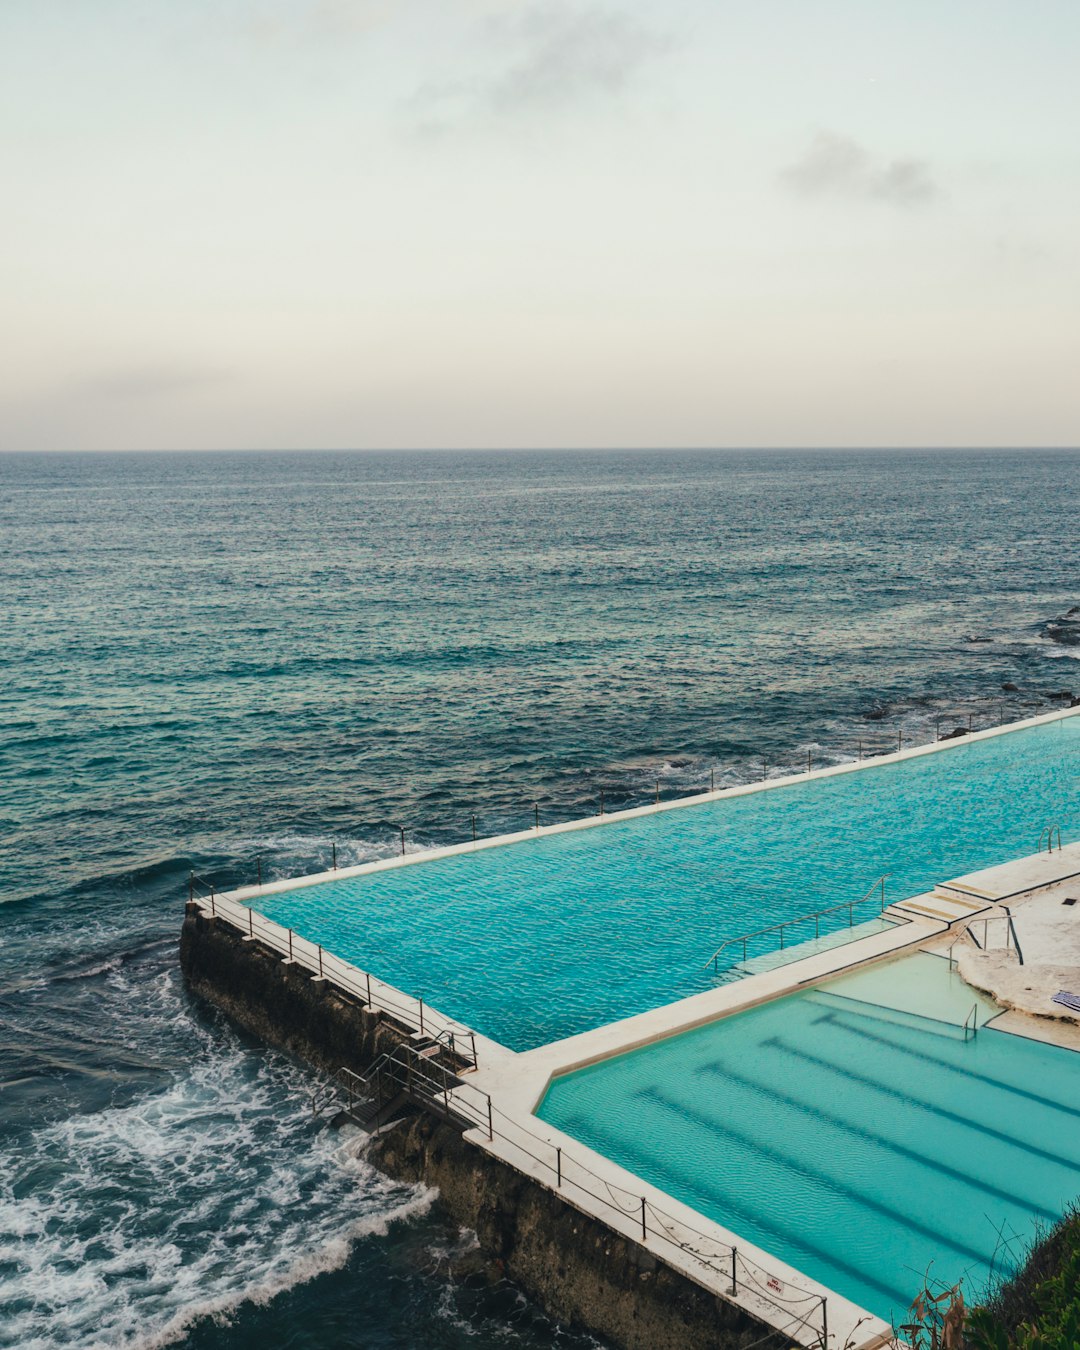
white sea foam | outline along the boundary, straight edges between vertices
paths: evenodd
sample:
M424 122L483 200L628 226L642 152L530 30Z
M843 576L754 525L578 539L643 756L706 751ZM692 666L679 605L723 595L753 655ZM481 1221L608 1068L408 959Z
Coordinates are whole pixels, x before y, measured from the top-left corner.
M280 1057L245 1049L231 1033L195 1028L193 1063L167 1087L134 1103L57 1122L0 1151L0 1306L6 1307L0 1346L30 1350L52 1347L158 1347L177 1340L200 1317L225 1319L245 1302L264 1304L283 1291L343 1265L356 1241L429 1208L433 1192L392 1182L353 1155L346 1140L314 1126L306 1097L310 1082L302 1071ZM170 979L161 978L139 1011L168 1035L165 1020L187 1016Z

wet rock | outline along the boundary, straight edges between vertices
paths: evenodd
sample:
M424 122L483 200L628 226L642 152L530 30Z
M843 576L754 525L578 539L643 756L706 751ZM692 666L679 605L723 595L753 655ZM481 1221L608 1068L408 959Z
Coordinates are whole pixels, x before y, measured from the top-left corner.
M1061 645L1080 646L1080 606L1073 606L1062 615L1052 619L1047 620L1044 626L1044 635L1050 640Z
M1047 697L1057 700L1066 700L1070 701L1074 700L1075 696L1073 690L1063 690L1051 692Z
M1005 682L1001 685L1001 689L1006 692L1019 692L1019 686L1011 682Z
M970 634L965 636L965 640L969 643L990 643L992 638L982 635Z
M961 726L957 726L953 730L943 734L940 738L942 740L948 740L958 738L969 734L969 728Z

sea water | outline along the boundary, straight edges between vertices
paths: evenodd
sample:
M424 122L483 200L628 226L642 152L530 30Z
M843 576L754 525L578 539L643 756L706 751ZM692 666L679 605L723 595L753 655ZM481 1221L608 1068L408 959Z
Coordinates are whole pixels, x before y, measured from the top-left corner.
M1078 601L1077 456L1067 454L430 454L406 455L0 455L0 1345L252 1347L581 1346L505 1285L489 1288L470 1274L469 1236L446 1230L424 1191L383 1181L309 1116L313 1076L186 998L175 968L188 869L231 883L301 872L393 853L404 825L409 847L465 839L529 825L536 800L547 819L585 815L603 790L611 809L715 781L721 785L818 762L934 736L936 724L1048 710L1047 695L1076 683L1078 648L1047 637L1045 622Z

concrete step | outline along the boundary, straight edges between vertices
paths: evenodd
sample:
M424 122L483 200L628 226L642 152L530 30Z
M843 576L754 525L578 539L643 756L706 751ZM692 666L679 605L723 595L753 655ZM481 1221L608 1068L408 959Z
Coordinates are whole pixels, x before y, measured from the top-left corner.
M939 886L934 892L895 903L888 908L885 915L903 918L930 918L950 925L960 920L970 919L974 915L992 906L991 899L976 899L946 893Z

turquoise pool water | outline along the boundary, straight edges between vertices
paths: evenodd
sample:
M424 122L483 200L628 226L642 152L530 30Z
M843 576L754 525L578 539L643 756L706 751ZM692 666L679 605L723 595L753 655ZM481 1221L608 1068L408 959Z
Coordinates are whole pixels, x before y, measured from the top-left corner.
M959 1024L977 1001L980 1021L993 1011L936 956L921 954L769 1004L555 1080L538 1113L554 1125L860 1305L886 1318L905 1312L925 1274L950 1283L962 1278L969 1301L997 1271L1008 1271L1038 1222L1056 1219L1080 1189L1080 1055L984 1027L966 1041ZM932 1019L902 1010L917 1003L935 1013Z
M1080 716L983 740L952 745L938 753L766 791L270 895L257 902L261 912L517 1050L532 1047L701 991L714 979L704 964L722 940L798 915L859 897L880 873L891 872L887 896L893 900L921 893L940 881L1033 851L1048 821L1060 821L1065 839L1076 838L1080 804ZM846 916L833 916L835 930L847 924Z

